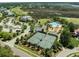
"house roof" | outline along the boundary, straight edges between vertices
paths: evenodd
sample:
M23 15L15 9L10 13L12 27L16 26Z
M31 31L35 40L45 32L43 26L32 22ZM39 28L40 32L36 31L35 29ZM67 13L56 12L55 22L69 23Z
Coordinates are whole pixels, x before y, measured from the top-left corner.
M38 32L34 35L29 39L28 38L28 42L30 42L32 44L37 44L35 45L42 47L40 48L49 49L53 46L55 39L56 41L56 37L51 35L46 34Z
M30 16L22 16L20 20L27 21L28 20L32 20L32 17Z
M59 22L53 22L48 24L51 25L53 27L57 27L61 25Z
M74 31L75 34L79 34L79 29L77 29L75 30Z
M79 32L79 29L76 29L75 32Z
M42 31L42 27L37 26L37 28L36 26L34 30L37 31Z

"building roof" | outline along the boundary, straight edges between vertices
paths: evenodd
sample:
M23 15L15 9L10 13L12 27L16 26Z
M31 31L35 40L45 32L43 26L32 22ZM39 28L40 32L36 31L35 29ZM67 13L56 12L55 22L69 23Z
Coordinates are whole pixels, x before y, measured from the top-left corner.
M48 33L52 35L58 36L58 34L57 33L53 31L49 31Z
M35 27L35 29L33 30L38 31L42 31L42 27L37 27L39 26Z
M51 25L53 27L59 27L61 24L58 22L53 22L48 24Z
M75 32L79 32L79 29L76 29Z
M28 38L28 42L30 42L32 44L37 44L35 45L42 47L40 48L49 49L53 46L55 39L56 41L56 37L51 35L46 34L38 32L34 35L29 39Z
M79 35L79 29L77 29L73 32L77 35Z
M24 21L31 20L32 20L32 17L30 16L22 16L20 20Z

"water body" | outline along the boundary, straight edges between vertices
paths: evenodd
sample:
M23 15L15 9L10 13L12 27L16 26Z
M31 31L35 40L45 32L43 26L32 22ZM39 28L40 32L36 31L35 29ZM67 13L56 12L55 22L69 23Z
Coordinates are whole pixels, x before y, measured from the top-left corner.
M71 5L74 7L79 7L79 5Z

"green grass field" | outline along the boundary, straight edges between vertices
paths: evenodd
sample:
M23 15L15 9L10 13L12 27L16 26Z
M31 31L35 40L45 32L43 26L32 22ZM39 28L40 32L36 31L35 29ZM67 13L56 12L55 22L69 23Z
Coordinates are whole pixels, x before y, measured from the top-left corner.
M79 24L79 18L72 18L64 17L60 17L64 19L65 19L69 22L71 22L75 24Z
M27 15L28 12L24 12L20 7L16 7L9 10L11 10L11 11L15 13L15 14L20 16L23 15Z
M79 24L79 18L69 18L67 19L69 23L70 22L71 22L75 24Z
M20 17L21 16L17 16L16 19L16 21L19 21Z
M0 13L0 17L2 17L2 13Z
M48 23L46 22L50 19L41 19L37 22L40 22L41 25L44 25L46 23Z

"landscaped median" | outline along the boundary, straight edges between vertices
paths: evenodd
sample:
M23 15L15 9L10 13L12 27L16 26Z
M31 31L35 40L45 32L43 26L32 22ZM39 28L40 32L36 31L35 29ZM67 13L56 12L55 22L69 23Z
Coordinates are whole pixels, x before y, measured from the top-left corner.
M40 56L36 54L31 50L29 49L19 45L15 45L15 47L27 53L33 57L38 57Z

